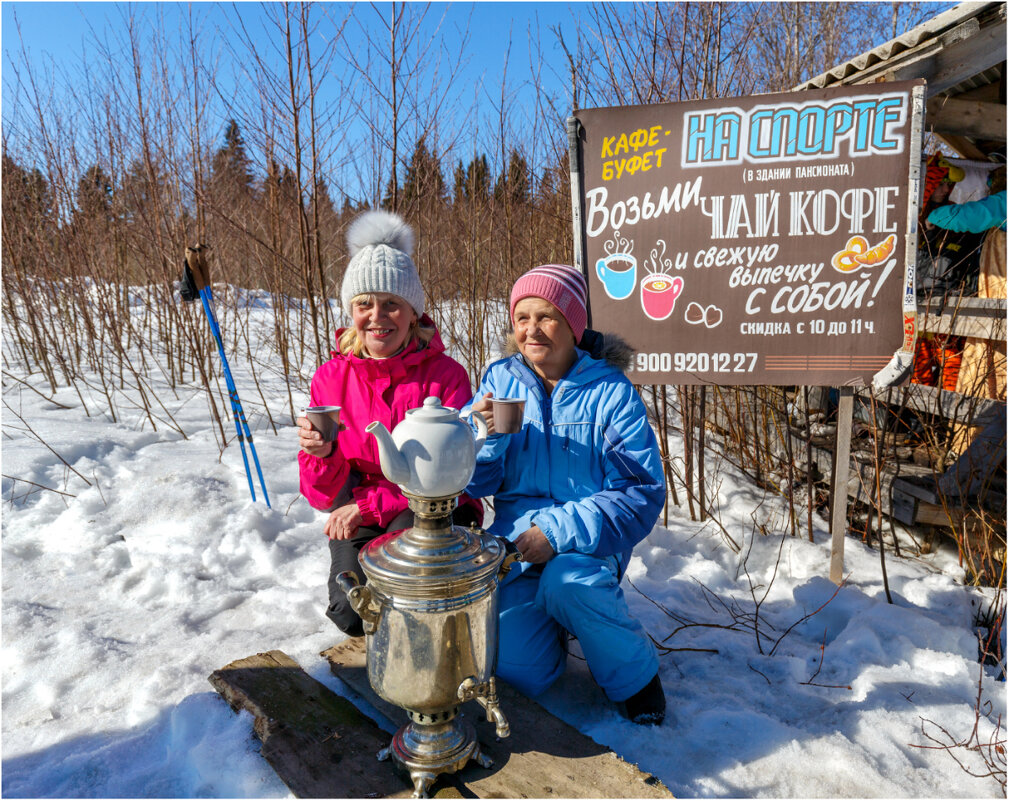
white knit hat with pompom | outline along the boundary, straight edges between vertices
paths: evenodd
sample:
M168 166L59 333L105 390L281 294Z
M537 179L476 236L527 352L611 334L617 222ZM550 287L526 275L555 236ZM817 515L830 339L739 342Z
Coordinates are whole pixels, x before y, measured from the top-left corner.
M383 211L369 211L359 216L348 228L347 239L351 259L344 276L341 292L341 301L347 313L351 314L351 300L360 294L387 293L399 296L408 302L418 315L424 315L425 299L416 268L411 258L414 245L414 233L408 224L398 215Z

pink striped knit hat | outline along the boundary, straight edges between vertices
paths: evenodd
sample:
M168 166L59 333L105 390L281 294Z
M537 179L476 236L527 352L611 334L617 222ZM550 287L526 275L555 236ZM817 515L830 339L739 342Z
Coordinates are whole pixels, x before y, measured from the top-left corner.
M515 306L522 299L528 297L537 297L548 301L560 311L574 333L576 343L580 341L585 331L587 320L586 300L587 290L585 279L581 273L571 266L550 264L536 267L528 271L517 280L512 289L510 299L510 315L514 317Z

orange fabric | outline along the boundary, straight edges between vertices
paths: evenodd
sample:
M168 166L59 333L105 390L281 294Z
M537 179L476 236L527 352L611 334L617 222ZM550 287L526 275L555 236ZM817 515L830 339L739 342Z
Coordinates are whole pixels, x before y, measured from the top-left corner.
M963 338L941 335L924 334L917 340L911 378L911 382L926 386L938 386L949 391L956 390L962 360Z
M949 171L947 166L940 163L940 154L935 153L928 159L924 184L922 194L922 212L925 209L932 195L936 188L947 175Z
M958 339L952 339L942 348L940 356L941 386L943 390L956 391L962 359L962 343Z
M934 369L934 350L932 338L924 334L917 341L915 345L915 351L912 371L911 382L926 386L935 386L937 382L937 376Z

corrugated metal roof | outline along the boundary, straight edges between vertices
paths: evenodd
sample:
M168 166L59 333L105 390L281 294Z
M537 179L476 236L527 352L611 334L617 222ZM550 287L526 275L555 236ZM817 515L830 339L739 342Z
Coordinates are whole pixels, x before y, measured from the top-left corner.
M838 83L879 63L888 61L911 50L940 49L951 42L944 41L943 34L954 30L973 19L995 16L1005 19L1005 3L993 2L963 2L900 36L827 71L795 87L795 90L821 88ZM971 30L969 25L964 32L969 34Z

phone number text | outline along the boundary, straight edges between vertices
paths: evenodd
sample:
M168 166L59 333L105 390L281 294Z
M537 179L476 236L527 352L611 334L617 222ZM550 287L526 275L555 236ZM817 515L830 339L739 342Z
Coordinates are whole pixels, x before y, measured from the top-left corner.
M637 353L631 369L642 372L723 373L750 373L756 368L758 353L698 352L663 352L661 353Z

